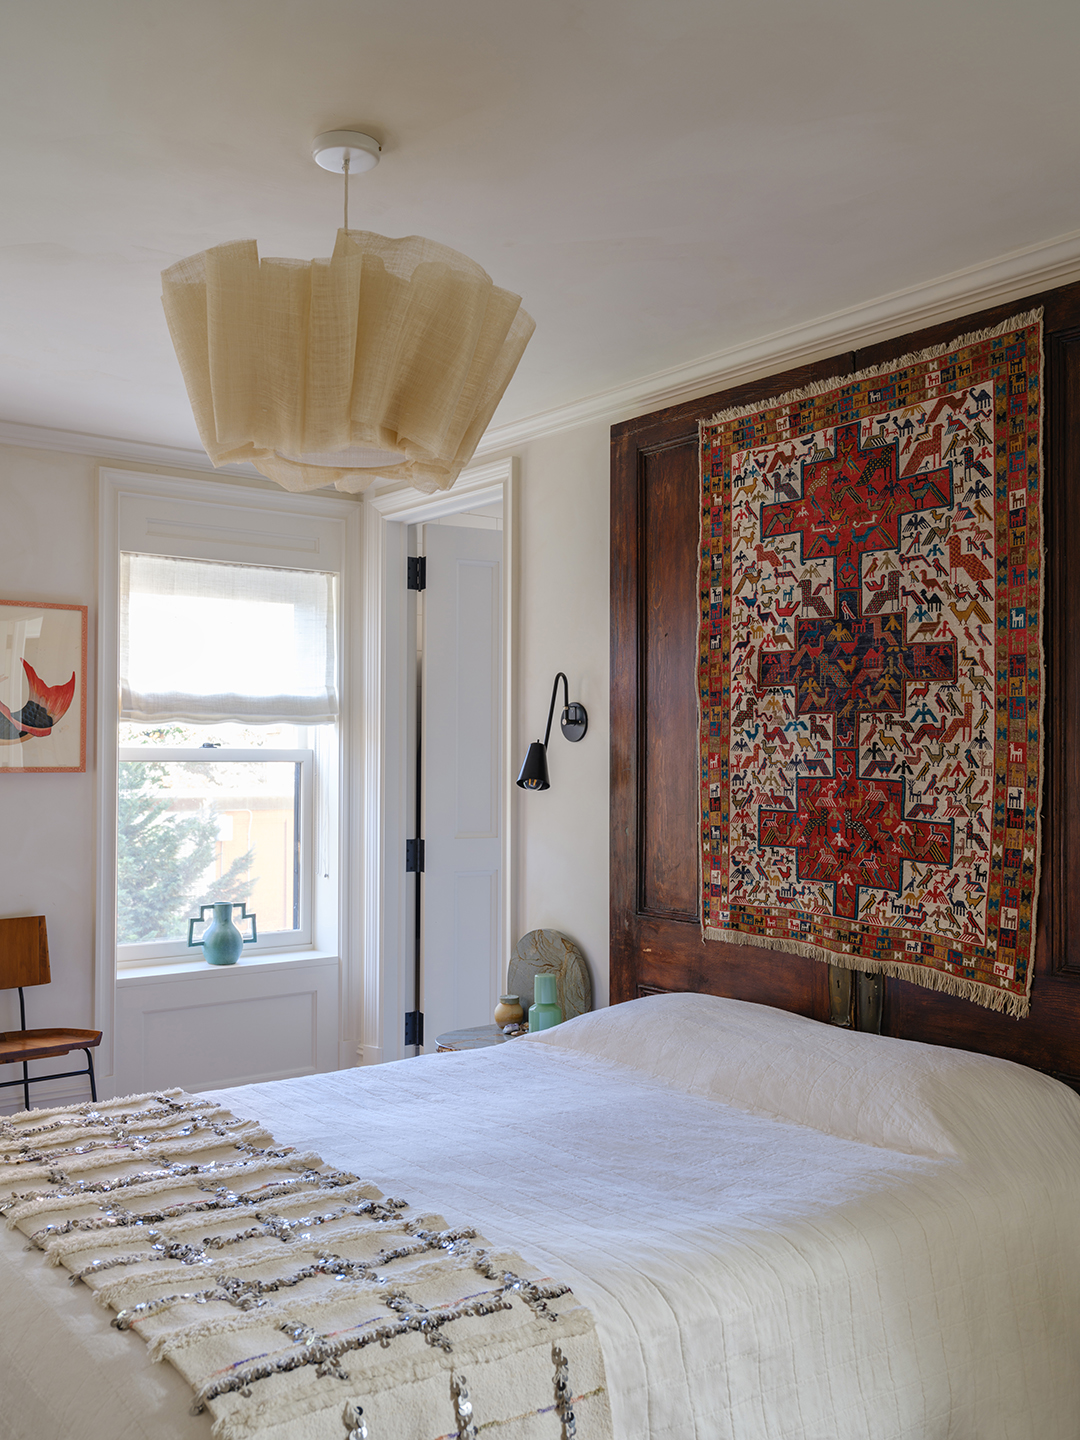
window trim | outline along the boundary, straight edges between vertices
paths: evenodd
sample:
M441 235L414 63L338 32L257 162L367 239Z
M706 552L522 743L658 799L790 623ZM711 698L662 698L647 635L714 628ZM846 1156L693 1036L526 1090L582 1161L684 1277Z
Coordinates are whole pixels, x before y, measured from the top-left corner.
M155 524L154 534L187 540L192 530L206 530L169 516L169 508L189 502L219 507L220 523L211 539L254 555L265 541L285 536L281 565L337 570L340 578L338 598L340 634L341 706L336 742L329 760L335 775L331 838L337 857L328 905L319 906L310 950L286 950L229 969L226 973L257 972L269 964L336 956L340 961L339 1064L355 1064L361 1022L362 984L360 898L346 882L361 842L362 767L357 731L362 709L362 627L354 613L361 590L359 567L363 508L357 500L328 494L290 495L252 475L251 479L224 477L201 480L101 465L98 469L98 606L90 671L97 683L92 751L96 756L96 913L93 931L95 1026L104 1032L96 1067L105 1094L116 1071L115 1041L118 973L115 950L115 850L118 710L117 653L120 549L139 549L120 529L121 502L127 497L146 502L161 500L164 523ZM284 520L326 522L336 536L334 565L317 555L318 546L298 537L296 526L280 524ZM323 817L316 797L315 860L321 866ZM213 558L231 558L207 542L196 551ZM146 966L123 970L125 984Z

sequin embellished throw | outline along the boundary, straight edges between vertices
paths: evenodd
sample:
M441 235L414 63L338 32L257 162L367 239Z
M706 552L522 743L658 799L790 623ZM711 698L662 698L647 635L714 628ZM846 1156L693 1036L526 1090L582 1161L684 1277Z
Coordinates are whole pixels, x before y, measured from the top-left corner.
M1043 555L1041 531L1042 326L1037 311L882 368L827 382L703 423L699 662L703 930L705 937L817 958L846 968L883 972L1020 1017L1028 1013L1040 858Z
M451 1440L491 1432L512 1440L612 1440L603 1363L591 1315L565 1286L533 1272L517 1255L492 1248L470 1227L451 1227L438 1215L418 1214L354 1174L324 1166L318 1156L278 1145L256 1122L237 1119L221 1106L174 1090L90 1105L20 1113L0 1120L0 1210L47 1259L90 1288L117 1328L140 1334L154 1360L168 1360L194 1389L193 1412L208 1411L222 1440Z

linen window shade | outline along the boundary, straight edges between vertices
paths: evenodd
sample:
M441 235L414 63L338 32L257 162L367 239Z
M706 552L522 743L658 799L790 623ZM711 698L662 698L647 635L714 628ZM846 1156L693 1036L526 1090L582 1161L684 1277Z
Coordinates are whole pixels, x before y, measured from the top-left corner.
M334 720L338 714L335 574L130 553L121 555L120 604L120 713L123 720L150 722L174 721L207 724L225 722L315 724Z

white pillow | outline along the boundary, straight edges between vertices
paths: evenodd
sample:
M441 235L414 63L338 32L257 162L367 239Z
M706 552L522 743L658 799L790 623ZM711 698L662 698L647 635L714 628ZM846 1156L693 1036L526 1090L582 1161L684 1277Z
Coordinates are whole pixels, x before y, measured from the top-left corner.
M1049 1128L1058 1147L1065 1137L1080 1155L1080 1097L1049 1077L1012 1062L943 1047L850 1031L759 1004L699 994L664 994L594 1011L531 1037L531 1041L585 1053L644 1072L688 1092L860 1142L916 1154L1000 1157L1001 1151L1026 1147L1034 1132Z

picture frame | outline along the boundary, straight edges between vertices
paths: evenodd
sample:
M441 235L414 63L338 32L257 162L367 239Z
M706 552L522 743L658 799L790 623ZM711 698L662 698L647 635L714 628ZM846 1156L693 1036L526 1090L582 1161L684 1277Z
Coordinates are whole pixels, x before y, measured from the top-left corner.
M59 603L0 599L0 773L85 773L86 758L88 606Z

